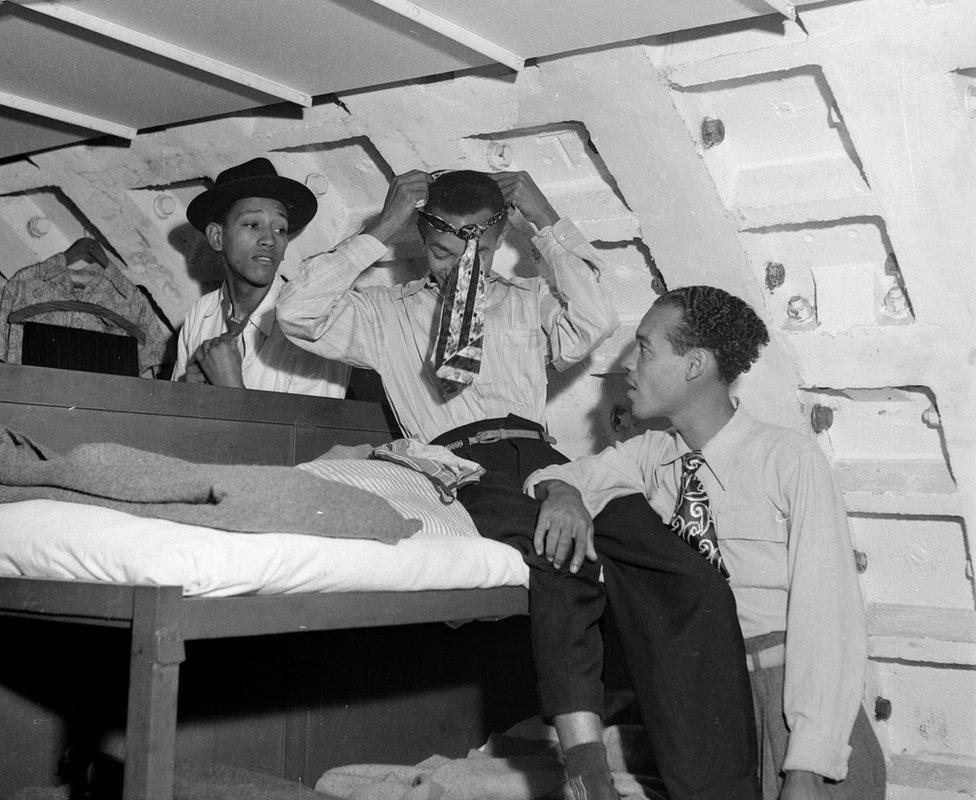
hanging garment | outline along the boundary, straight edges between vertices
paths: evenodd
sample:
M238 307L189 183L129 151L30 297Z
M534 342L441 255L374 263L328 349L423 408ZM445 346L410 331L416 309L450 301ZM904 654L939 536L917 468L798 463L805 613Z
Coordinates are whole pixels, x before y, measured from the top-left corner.
M7 283L0 298L0 359L12 363L23 363L24 323L28 321L46 325L134 337L137 343L138 374L150 378L167 363L166 350L171 334L141 289L132 283L115 267L87 266L81 269L69 270L63 253L21 269Z

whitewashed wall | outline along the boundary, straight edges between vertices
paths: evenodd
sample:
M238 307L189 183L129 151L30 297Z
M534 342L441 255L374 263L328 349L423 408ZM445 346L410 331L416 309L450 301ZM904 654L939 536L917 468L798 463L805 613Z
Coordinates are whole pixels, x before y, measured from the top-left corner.
M741 295L757 306L773 333L773 343L736 391L758 416L808 430L816 414L822 448L832 457L846 494L871 622L872 671L866 698L890 757L891 797L923 800L976 795L976 619L969 534L976 522L976 335L976 0L864 0L801 6L797 24L776 19L649 40L540 62L515 77L502 69L352 94L307 110L215 120L140 136L129 146L87 146L58 150L0 166L0 270L4 275L61 249L92 227L124 258L128 276L149 289L174 325L218 275L213 257L185 221L185 205L217 171L256 155L268 155L282 172L306 182L320 198L319 217L293 241L285 271L352 232L381 205L389 174L416 168L526 169L598 245L605 260L603 278L623 320L622 329L587 362L552 381L551 428L568 454L584 454L634 430L622 403L619 360L641 316L662 286L709 282ZM397 263L375 268L367 280L402 280L418 248L411 234L389 254ZM532 248L515 236L501 256L503 270L534 270ZM713 141L720 119L725 138Z

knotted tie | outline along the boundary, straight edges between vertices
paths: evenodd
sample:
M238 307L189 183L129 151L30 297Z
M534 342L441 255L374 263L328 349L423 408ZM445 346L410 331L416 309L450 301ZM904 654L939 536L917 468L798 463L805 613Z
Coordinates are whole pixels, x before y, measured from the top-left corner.
M682 472L680 489L675 511L670 524L671 530L695 548L728 580L729 574L717 544L714 522L709 504L708 497L703 485L696 472L704 462L702 453L696 450L685 454L682 458Z
M466 244L460 259L450 273L444 293L434 358L434 366L442 396L446 399L456 394L475 379L480 372L483 342L484 304L486 289L486 273L481 267L479 252L479 239L487 230L507 216L507 209L503 209L481 224L470 224L458 228L440 218L419 209L418 214L428 225L436 230L450 233L464 240Z

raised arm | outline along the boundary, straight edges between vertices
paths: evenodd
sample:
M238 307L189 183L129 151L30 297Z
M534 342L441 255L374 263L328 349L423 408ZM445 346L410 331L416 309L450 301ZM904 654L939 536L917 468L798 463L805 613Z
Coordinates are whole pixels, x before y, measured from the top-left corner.
M377 362L377 342L374 323L374 308L366 293L355 291L352 287L359 275L386 252L386 243L413 218L416 208L425 203L430 175L420 171L412 171L393 178L380 215L362 233L329 252L313 256L305 261L297 275L284 286L276 302L277 321L283 333L296 345L323 357L361 367L374 367Z
M513 204L524 218L535 226L538 232L532 240L548 267L543 276L545 283L540 289L540 305L542 325L548 337L552 364L560 371L583 359L616 330L619 321L608 297L598 281L599 255L570 219L560 219L544 194L526 172L503 172L493 174L507 201Z

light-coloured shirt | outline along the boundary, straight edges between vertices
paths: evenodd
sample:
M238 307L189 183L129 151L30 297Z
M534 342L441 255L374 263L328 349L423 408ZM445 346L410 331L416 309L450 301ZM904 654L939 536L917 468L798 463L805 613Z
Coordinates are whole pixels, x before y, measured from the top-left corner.
M238 339L238 347L242 356L242 375L245 387L251 389L340 398L345 396L349 373L348 365L326 360L295 346L286 339L275 319L275 301L286 281L279 273L275 278L268 292L251 315ZM223 287L200 298L189 311L179 334L176 365L172 374L172 380L183 380L189 361L203 342L221 335L228 331L222 301Z
M697 472L707 493L714 518L718 543L728 568L744 637L786 630L784 710L791 734L784 765L785 770L807 770L838 780L846 777L850 735L863 691L867 650L865 622L844 501L825 456L810 438L798 432L757 421L740 406L730 421L701 449L706 463ZM676 432L649 431L591 456L534 472L526 482L526 492L542 480L557 479L579 488L588 511L594 516L613 498L640 491L666 523L676 509L682 457L690 449Z
M548 363L562 370L584 358L617 327L617 318L589 263L599 260L593 248L569 220L562 220L544 229L532 240L546 264L539 267L548 277L505 278L493 272L488 276L484 328L484 352L480 373L473 383L446 401L439 395L432 360L441 305L441 291L429 276L395 287L377 286L351 287L361 272L385 253L386 247L372 236L362 234L348 241L334 251L306 260L298 274L279 294L277 309L279 325L292 342L318 355L377 371L404 434L426 442L453 428L481 420L515 414L544 425Z

